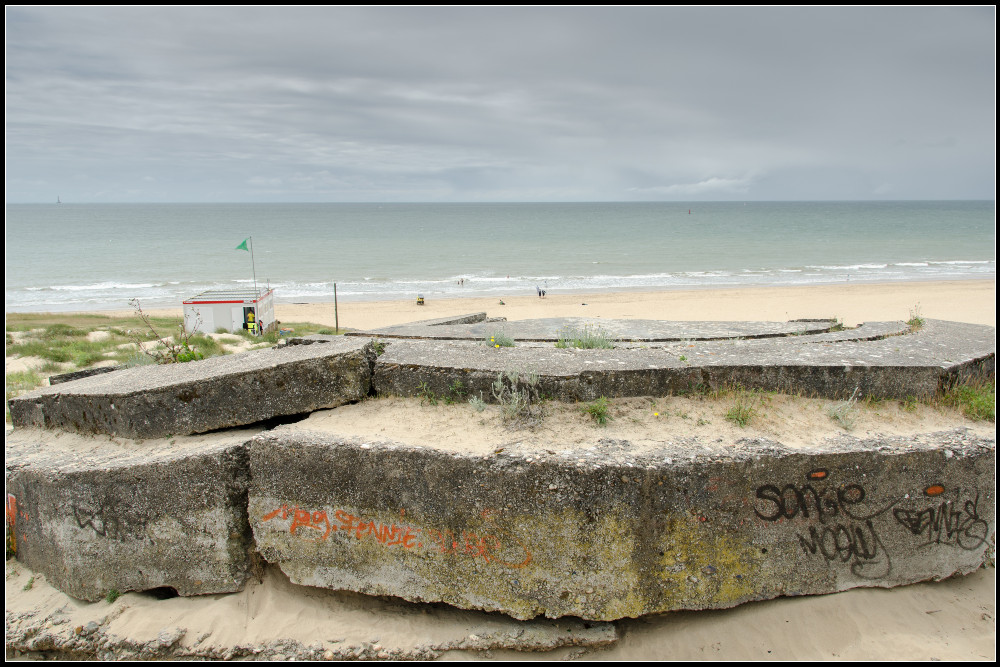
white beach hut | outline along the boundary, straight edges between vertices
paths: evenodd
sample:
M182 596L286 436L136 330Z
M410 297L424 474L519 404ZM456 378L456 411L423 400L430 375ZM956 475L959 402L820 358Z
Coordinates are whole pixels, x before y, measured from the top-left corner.
M266 331L275 325L273 302L274 290L270 289L262 293L249 289L244 290L208 290L184 301L184 327L187 332L213 333L220 329L236 332L250 328L251 323L256 322L261 326L260 331Z

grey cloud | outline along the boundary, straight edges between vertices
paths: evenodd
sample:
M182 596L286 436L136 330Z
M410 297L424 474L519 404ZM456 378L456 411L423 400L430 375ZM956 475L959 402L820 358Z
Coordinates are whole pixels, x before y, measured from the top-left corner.
M139 200L200 201L222 196L235 200L417 200L709 198L990 198L994 187L978 173L995 165L995 11L991 8L809 8L221 7L20 7L7 9L7 196L10 201L50 201L55 190L69 200L95 200L117 190Z

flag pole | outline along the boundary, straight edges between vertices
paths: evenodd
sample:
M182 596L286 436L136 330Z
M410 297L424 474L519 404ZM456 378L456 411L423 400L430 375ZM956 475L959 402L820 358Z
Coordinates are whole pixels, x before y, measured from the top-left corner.
M255 295L259 296L257 285L255 267L255 261L254 257L252 236L249 237L252 263L254 286Z
M260 320L259 305L260 295L257 286L252 236L249 237L251 254L255 296L254 303L254 316L258 334L262 336L263 332L260 326Z

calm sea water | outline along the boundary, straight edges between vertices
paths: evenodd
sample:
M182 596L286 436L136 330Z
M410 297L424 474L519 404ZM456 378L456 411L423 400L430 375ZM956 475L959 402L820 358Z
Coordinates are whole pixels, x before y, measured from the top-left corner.
M63 204L6 206L6 312L125 309L133 296L149 307L172 306L206 289L253 286L253 281L274 287L278 302L332 301L335 281L339 300L393 299L531 295L540 286L552 293L585 291L957 279L995 279L995 203L991 201L897 202L434 204ZM247 237L252 237L253 254L235 248Z

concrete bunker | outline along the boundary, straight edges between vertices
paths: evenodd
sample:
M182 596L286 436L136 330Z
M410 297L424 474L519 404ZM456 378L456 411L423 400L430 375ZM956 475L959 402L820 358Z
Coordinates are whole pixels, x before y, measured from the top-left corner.
M243 428L267 418L326 409L379 393L415 396L422 390L443 391L458 379L471 388L483 386L507 367L534 365L551 397L569 401L608 396L666 395L696 384L739 382L764 389L796 389L824 397L926 395L969 375L994 378L995 329L929 320L918 332L901 323L872 323L847 332L826 321L775 323L664 323L600 322L620 342L612 351L555 348L562 330L591 324L577 321L501 322L476 314L329 339L247 355L146 370L142 376L122 371L60 384L10 401L15 428L7 444L7 522L20 560L75 597L92 600L122 591L171 587L182 595L240 590L258 557L278 565L296 583L504 612L516 618L575 616L602 621L675 609L721 608L777 596L831 592L859 586L893 586L975 570L989 555L995 532L995 438L958 430L895 438L842 436L804 451L762 438L722 446L692 437L644 445L596 440L589 451L573 446L545 453L533 450L530 433L498 451L446 452L401 441L381 441L312 429L308 421L267 430ZM519 343L501 351L479 344L497 326Z

